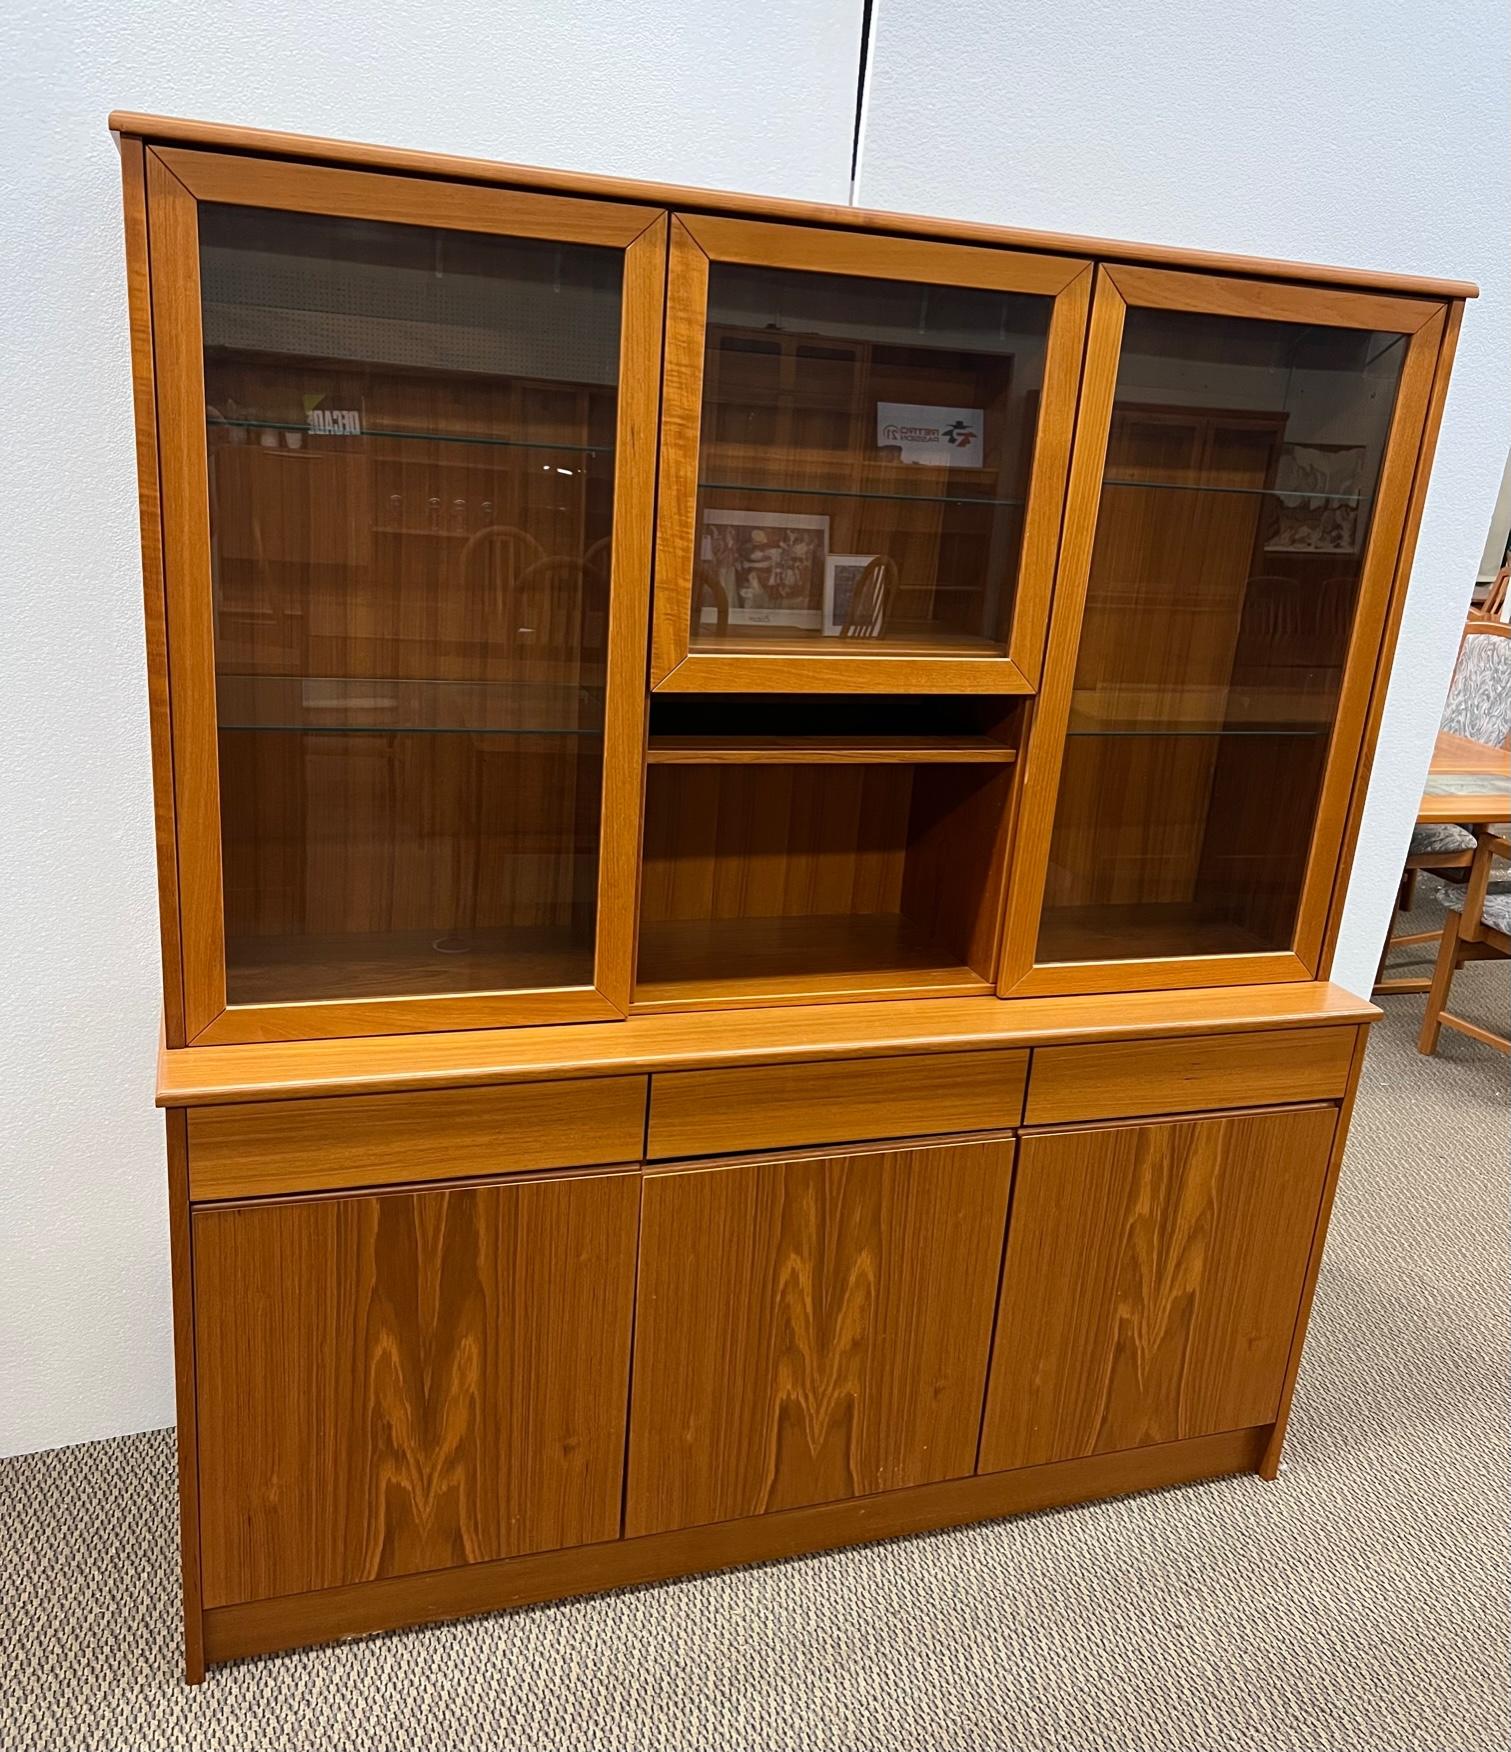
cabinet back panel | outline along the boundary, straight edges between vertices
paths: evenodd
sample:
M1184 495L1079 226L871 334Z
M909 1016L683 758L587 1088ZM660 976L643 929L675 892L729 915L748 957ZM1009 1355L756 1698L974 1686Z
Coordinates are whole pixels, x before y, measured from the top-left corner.
M897 913L900 908L914 774L909 768L852 766L821 769L794 767L651 769L648 784L641 918L646 922L777 916Z

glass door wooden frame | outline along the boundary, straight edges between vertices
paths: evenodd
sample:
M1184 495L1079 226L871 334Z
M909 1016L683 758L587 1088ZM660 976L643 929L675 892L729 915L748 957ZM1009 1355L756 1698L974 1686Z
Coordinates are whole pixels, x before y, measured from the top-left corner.
M1008 695L1032 693L1038 687L1070 454L1075 402L1090 303L1092 264L1083 259L683 213L671 215L651 663L652 689L682 692L952 692ZM696 651L691 646L691 615L709 271L712 262L1043 295L1054 299L1007 654L1001 655L860 655L855 652L807 655Z
M1102 265L1097 270L1046 661L1046 686L1037 701L1024 771L998 993L1005 998L1310 980L1319 977L1334 885L1370 710L1375 670L1403 552L1414 481L1448 315L1444 302L1154 268ZM1409 339L1385 447L1290 948L1277 951L1070 963L1037 963L1035 957L1117 381L1124 317L1130 306L1282 322L1398 332Z
M184 1021L182 1045L319 1038L618 1018L627 1013L632 982L645 705L645 673L667 215L648 207L155 146L146 152L153 370L160 429L158 453ZM210 530L198 228L200 201L613 248L624 252L599 858L597 874L593 985L424 997L401 996L255 1005L227 1004Z

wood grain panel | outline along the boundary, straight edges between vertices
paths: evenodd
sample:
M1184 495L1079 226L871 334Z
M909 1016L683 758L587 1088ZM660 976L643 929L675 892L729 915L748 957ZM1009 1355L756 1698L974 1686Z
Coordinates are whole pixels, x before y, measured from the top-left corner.
M1011 996L1033 969L1068 721L1081 623L1090 576L1101 493L1102 466L1110 431L1126 305L1098 268L1088 328L1054 588L1054 603L1043 667L1043 687L1033 706L1033 726L1019 778L1018 820L998 982L999 995Z
M315 1041L311 1040L165 1050L159 1054L157 1100L163 1106L195 1106L325 1095L501 1084L731 1064L797 1063L822 1058L862 1058L987 1047L1016 1047L1152 1037L1170 1040L1316 1025L1355 1026L1379 1020L1379 1008L1333 984L1301 981L1287 984L1030 999L1006 1005L986 996L811 1006L807 1003L704 1015L646 1015L609 1029L594 1024Z
M150 226L151 288L169 693L171 697L173 805L177 836L184 1037L191 1042L225 1009L226 1001L212 602L204 583L212 574L209 516L210 488L204 432L205 393L196 202L154 151L148 153L146 167Z
M1340 288L1300 288L1277 283L1272 279L1186 274L1178 271L1113 263L1106 270L1127 303L1141 306L1284 322L1388 330L1411 334L1431 320L1440 306L1428 301L1366 294Z
M980 1471L991 1472L1168 1442L1267 1423L1277 1412L1337 1117L1331 1106L1185 1122L1073 1131L1022 1140L980 1456Z
M648 1078L632 1076L411 1095L387 1095L235 1105L192 1112L189 1125L190 1193L196 1201L466 1178L545 1168L597 1165L638 1160L642 1148Z
M1017 759L1017 749L987 736L859 735L849 738L787 735L694 736L652 734L647 745L647 763L653 765L796 764L1009 764Z
M171 707L168 688L168 659L152 320L145 153L139 142L125 142L121 152L127 289L130 329L151 748L158 903L165 1037L174 1048L186 1044L181 954L177 846L174 805Z
M1321 1027L1285 1032L1235 1034L1186 1042L1130 1041L1075 1047L1049 1047L1035 1052L1026 1108L1026 1123L1033 1125L1314 1100L1341 1097L1347 1084L1356 1030Z
M973 1465L1012 1160L1011 1143L994 1141L701 1167L646 1176L625 1532L632 1536L963 1476Z
M1322 979L1330 975L1388 689L1421 521L1464 309L1460 302L1449 306L1440 344L1430 397L1380 642L1373 669L1373 682L1334 879L1331 906L1316 971Z
M262 158L160 147L152 150L198 201L234 204L462 230L488 231L577 243L625 247L661 217L654 206L633 207L546 195L493 190L443 180L425 181Z
M734 213L840 227L1162 264L1175 264L1230 273L1251 273L1315 283L1369 286L1408 293L1461 298L1478 296L1473 282L1237 255L1174 246L1090 238L944 218L900 214L757 195L707 190L555 169L514 165L476 158L129 111L113 111L107 125L119 134L237 151L457 178L490 184L581 194L694 210Z
M187 1142L187 1113L171 1112L165 1116L175 1387L176 1445L185 1677L189 1685L203 1681L205 1665L197 1429L192 1244Z
M1340 1106L1330 1154L1278 1408L1260 1467L1261 1475L1271 1480L1277 1477L1288 1424L1293 1394L1300 1368L1314 1292L1322 1263L1323 1251L1370 1030L1363 1028L1356 1031L1357 1040L1348 1083Z
M193 1221L201 1508L206 1604L215 1606L615 1538L619 1519L639 1182L636 1174L588 1174L464 1189L292 1201L198 1210Z
M767 1067L719 1069L663 1074L653 1078L647 1149L648 1157L669 1157L1015 1127L1021 1120L1029 1054L987 1051L929 1055L894 1061L850 1060Z
M538 1556L529 1556L216 1609L207 1615L206 1634L210 1658L216 1661L642 1583L912 1534L931 1529L1254 1470L1268 1431L1259 1428L1104 1456L908 1488L883 1494Z
M924 283L968 286L1047 295L1058 294L1091 264L1052 256L936 244L902 239L678 213L677 220L712 260L786 269Z
M646 730L646 683L656 507L657 437L669 231L664 215L628 247L625 257L620 346L620 387L616 431L616 462L602 804L599 814L600 849L597 876L596 986L622 1015L627 1009L634 980Z

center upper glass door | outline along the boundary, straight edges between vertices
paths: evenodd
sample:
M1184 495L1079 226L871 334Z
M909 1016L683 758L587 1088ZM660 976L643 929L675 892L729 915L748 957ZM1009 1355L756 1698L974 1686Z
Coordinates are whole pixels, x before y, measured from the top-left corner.
M1083 261L686 216L674 221L659 505L653 686L678 691L1029 691L1037 680L1091 273Z
M606 816L603 800L616 737L638 752L642 691L653 351L666 222L653 213L452 187L415 222L416 190L402 180L284 166L236 174L235 162L177 153L158 166L153 210L164 244L153 256L162 301L193 288L178 326L163 338L168 425L185 436L170 495L205 490L200 524L168 554L174 664L203 663L204 688L175 686L175 729L187 698L185 784L191 788L186 873L204 944L197 991L201 1038L384 1031L407 1028L615 1014L625 1006L632 918L605 918L608 893L633 888L634 838Z

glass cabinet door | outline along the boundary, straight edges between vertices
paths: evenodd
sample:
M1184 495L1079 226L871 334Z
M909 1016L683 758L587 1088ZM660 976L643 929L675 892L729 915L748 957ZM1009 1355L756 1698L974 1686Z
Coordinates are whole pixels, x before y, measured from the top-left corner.
M653 685L675 691L1029 691L1037 674L1069 444L1070 420L1091 276L1085 262L691 217L674 221L658 530Z
M1306 977L1315 969L1442 320L1438 305L1120 268L1103 271L1097 294L1046 690L1025 776L1024 823L1004 990L1085 990Z
M650 443L656 379L641 338L655 333L666 222L653 212L454 188L422 204L404 181L291 166L238 171L235 161L163 153L151 187L159 392L179 453L164 456L168 582L191 1039L337 1034L619 1013L627 997L629 921L605 920L601 897L622 881L635 846L614 843L602 800L616 736L638 749L649 514L646 467L633 453ZM641 383L622 373L633 344Z

